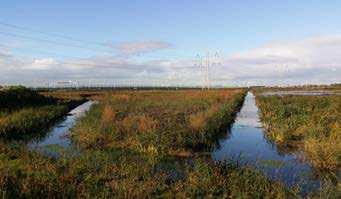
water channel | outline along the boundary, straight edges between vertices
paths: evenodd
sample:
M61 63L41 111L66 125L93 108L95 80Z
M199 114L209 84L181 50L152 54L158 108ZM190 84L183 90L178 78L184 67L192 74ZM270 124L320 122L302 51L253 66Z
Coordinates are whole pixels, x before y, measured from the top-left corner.
M220 161L233 160L238 162L243 165L249 165L257 168L267 176L272 179L281 181L285 184L290 187L297 185L301 188L303 194L310 191L318 189L320 186L320 181L315 177L313 169L310 165L302 160L302 153L298 152L292 153L285 153L279 150L276 145L267 139L258 114L258 107L256 106L255 97L250 91L246 97L242 107L236 118L235 122L228 131L225 137L219 140L218 145L212 154L212 158L216 161Z
M41 152L50 156L58 156L60 149L65 149L69 148L71 144L71 140L69 138L69 133L70 129L74 126L78 118L82 117L90 108L96 101L87 101L72 110L61 120L50 129L44 137L33 140L28 143L29 150L36 150Z

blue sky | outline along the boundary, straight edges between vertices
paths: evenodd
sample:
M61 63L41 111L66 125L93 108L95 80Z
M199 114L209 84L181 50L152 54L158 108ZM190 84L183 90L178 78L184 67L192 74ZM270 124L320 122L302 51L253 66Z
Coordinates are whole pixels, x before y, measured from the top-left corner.
M42 59L48 59L50 64L57 64L68 59L102 57L109 57L116 60L118 55L122 54L120 46L132 48L139 46L134 52L143 49L138 55L129 55L119 59L122 66L127 62L131 65L144 67L147 62L154 62L152 69L131 72L130 79L139 74L161 79L171 76L175 72L168 69L158 76L152 71L158 67L166 67L164 62L181 65L190 65L190 61L199 53L219 51L220 55L224 58L223 65L227 62L225 69L229 69L229 64L236 63L230 61L237 55L257 49L261 51L264 46L277 44L282 43L290 48L303 41L308 41L319 39L329 43L338 43L338 37L341 33L341 1L333 1L213 1L196 0L178 1L149 1L145 0L133 1L68 1L64 0L54 1L25 1L13 0L0 3L0 22L11 24L36 31L23 31L0 25L0 44L12 47L4 50L13 57L22 60L20 64L8 60L4 63L11 63L19 68L26 68L22 73L26 84L30 84L32 71L22 65ZM88 69L84 68L78 75L74 70L74 76L62 77L63 71L59 71L59 76L54 76L46 70L33 72L44 80L75 79L80 81L92 77L79 75ZM51 40L72 45L82 45L90 49L84 49L33 41L19 37L10 37L7 33L24 35L30 37ZM109 45L110 47L91 45L87 42L74 42L40 34L37 31L52 33L69 36L84 41L89 41ZM218 84L238 82L245 84L239 74L235 74ZM324 77L313 80L298 76L293 83L299 83L321 81ZM6 80L0 80L1 83L21 82L7 76ZM338 64L333 60L333 70L340 74ZM99 80L104 79L115 79L114 75L103 78L99 74L95 79ZM10 76L11 72L8 68L3 74ZM268 80L268 84L277 84L274 80ZM336 76L331 80L336 81L341 80ZM157 66L156 60L164 60ZM45 53L45 50L59 55ZM315 60L309 64L321 63ZM107 74L114 71L102 71ZM274 56L270 53L265 56ZM29 60L22 61L23 57ZM193 84L194 80L187 83ZM259 66L260 72L263 66ZM224 67L218 70L224 71ZM195 79L194 76L187 79ZM321 48L315 46L317 50ZM200 79L200 74L196 78ZM225 79L221 77L216 79Z

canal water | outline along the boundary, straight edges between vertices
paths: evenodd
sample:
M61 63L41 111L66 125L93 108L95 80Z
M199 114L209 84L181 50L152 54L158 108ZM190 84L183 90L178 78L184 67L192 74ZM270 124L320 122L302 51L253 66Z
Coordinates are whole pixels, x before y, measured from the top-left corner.
M246 96L242 107L236 118L236 121L228 131L225 137L219 140L218 145L212 154L212 158L216 161L222 161L233 160L238 162L243 165L249 165L257 168L267 176L272 179L281 181L290 187L298 184L303 193L318 189L320 186L320 182L314 177L314 173L312 168L309 164L302 161L302 156L299 152L295 153L284 153L277 148L276 145L269 141L266 137L260 121L254 95L250 91Z
M78 118L82 117L90 108L96 101L87 101L69 112L65 117L47 132L46 136L33 140L28 143L28 149L33 150L39 151L49 156L55 157L59 155L60 152L64 150L69 148L71 144L71 141L69 137L69 133L70 129L74 126Z

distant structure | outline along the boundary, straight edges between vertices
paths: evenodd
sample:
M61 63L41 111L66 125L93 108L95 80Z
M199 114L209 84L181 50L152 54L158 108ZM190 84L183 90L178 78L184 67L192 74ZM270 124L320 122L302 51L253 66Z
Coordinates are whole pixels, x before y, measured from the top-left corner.
M72 88L78 88L79 86L78 81L74 81L71 80L67 81L57 81L56 83L57 87L64 87L69 88L67 87Z
M210 72L213 66L219 65L221 64L220 59L218 52L214 53L207 52L205 56L202 56L198 54L196 57L196 66L200 68L201 73L202 77L202 89L210 89L211 87L211 76Z

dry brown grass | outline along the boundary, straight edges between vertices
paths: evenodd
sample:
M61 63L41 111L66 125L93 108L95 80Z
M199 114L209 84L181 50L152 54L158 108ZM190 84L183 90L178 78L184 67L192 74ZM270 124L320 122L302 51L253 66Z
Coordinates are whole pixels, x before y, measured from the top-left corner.
M146 115L143 115L139 117L138 124L138 132L141 133L150 133L154 132L157 128L157 124L158 124L156 120L153 119L153 118Z
M127 101L130 99L130 96L126 94L119 94L115 96L118 100Z
M316 167L328 170L337 170L341 165L340 166L341 156L341 136L340 131L341 133L341 128L339 124L335 123L332 128L332 131L330 132L330 136L321 138L319 139L314 138L310 138L304 141L304 151L305 151L309 161Z
M204 112L200 112L198 113L197 113L190 115L189 119L189 123L191 128L196 131L199 131L204 128L204 127L206 123L206 113Z
M138 119L139 119L138 116L133 115L129 115L125 117L124 118L122 121L117 122L120 127L122 127L123 132L136 134L138 127L137 129L138 125L137 127Z
M102 114L101 121L103 127L107 127L111 125L113 122L114 124L114 122L116 118L116 114L112 107L109 105L108 104L104 105L104 106Z
M198 112L190 115L189 118L189 125L193 131L199 131L201 130L206 126L208 121L219 111L219 104L212 104L209 109L204 111Z

